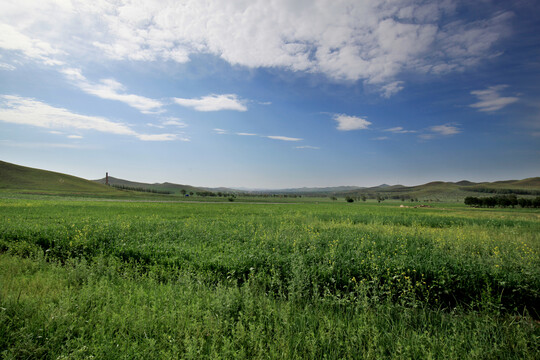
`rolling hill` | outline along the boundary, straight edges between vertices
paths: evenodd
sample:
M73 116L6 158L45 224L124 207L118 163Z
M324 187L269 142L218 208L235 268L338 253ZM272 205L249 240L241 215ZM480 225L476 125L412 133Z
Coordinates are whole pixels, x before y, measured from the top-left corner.
M376 187L364 188L351 186L318 188L307 188L272 190L243 191L226 188L210 188L170 183L169 182L149 184L109 177L109 184L114 185L151 190L178 195L182 194L182 190L195 193L208 192L237 193L246 195L261 194L283 194L309 196L365 197L370 198L400 199L404 200L413 199L424 200L461 201L468 196L473 196L477 197L510 194L527 197L540 196L540 177L536 177L519 180L510 180L491 182L481 182L477 183L465 180L454 182L435 181L415 186L391 185L383 184ZM84 195L117 197L132 196L143 196L143 193L132 191L121 191L105 185L105 178L92 181L65 174L22 166L0 161L0 191L27 193L69 195ZM144 196L156 195L147 193Z
M0 160L0 190L8 190L18 192L57 194L77 194L110 195L117 194L120 192L113 188L84 179L73 176L55 172L26 167L6 162Z
M358 190L340 193L337 195L358 197L365 196L373 198L378 196L391 199L407 199L457 201L461 201L468 196L482 196L505 195L513 194L517 196L536 196L540 195L540 177L534 177L521 180L511 180L492 182L486 182L476 183L464 180L455 183L451 182L436 181L416 186L404 186L400 185L366 188Z
M163 183L152 183L154 184L146 183L136 182L117 178L109 176L109 185L123 186L129 188L139 188L158 191L169 192L173 194L181 194L181 191L184 190L188 193L190 192L194 192L213 191L209 189L191 186L189 185L175 184L167 182ZM93 180L93 182L101 184L105 184L106 180L104 178L96 180Z

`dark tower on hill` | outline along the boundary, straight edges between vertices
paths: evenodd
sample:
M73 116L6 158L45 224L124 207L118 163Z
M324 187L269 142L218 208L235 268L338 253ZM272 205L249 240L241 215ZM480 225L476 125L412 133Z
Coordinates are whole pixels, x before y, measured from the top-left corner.
M106 172L105 183L107 185L109 185L109 181L108 172Z

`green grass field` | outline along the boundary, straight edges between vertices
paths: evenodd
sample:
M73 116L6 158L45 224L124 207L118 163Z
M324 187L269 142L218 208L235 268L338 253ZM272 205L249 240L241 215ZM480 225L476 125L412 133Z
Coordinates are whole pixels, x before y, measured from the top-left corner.
M242 204L238 203L165 203L32 199L0 198L0 353L3 358L106 359L190 358L339 359L421 358L536 359L540 357L540 234L540 211L524 209L472 209L456 204L442 204L432 208L399 208L399 203Z

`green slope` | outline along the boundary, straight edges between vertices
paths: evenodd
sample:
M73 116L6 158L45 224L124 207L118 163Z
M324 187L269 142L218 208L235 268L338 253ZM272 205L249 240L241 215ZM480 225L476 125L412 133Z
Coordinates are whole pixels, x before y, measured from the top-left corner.
M181 194L182 190L184 190L188 193L193 192L193 193L210 192L219 193L217 192L228 193L234 193L243 192L238 190L224 187L213 188L205 187L197 187L189 185L181 184L177 184L168 182L160 183L145 183L126 180L113 177L109 175L109 184L114 185L125 186L131 188L141 188L145 189L163 191L167 191L174 194ZM106 181L104 177L93 181L104 185Z
M0 161L0 190L19 192L23 192L53 194L76 194L111 195L120 193L121 192L110 187L77 177L60 173L32 168L17 165Z
M155 184L137 182L121 179L109 176L109 184L112 185L125 186L131 188L141 188L145 189L163 191L167 191L176 194L180 194L182 190L184 190L189 193L190 192L199 192L207 190L205 189L196 187L188 185L176 184L166 182L164 183L153 183ZM94 180L92 181L101 184L105 184L105 178L101 178L103 179Z
M467 196L490 196L504 194L514 194L518 196L532 197L540 195L540 177L518 180L475 183L465 180L454 183L438 181L416 186L389 185L345 191L329 191L336 189L328 187L329 193L318 193L322 195L351 196L374 198L380 196L391 199L408 199L454 201L461 201ZM104 185L105 179L92 181L64 174L31 168L0 161L0 191L8 192L27 193L108 196L116 197L135 196L153 196L156 194L145 194L129 191L123 191ZM214 191L221 190L217 189L202 188L185 185L168 183L156 184L140 183L109 177L110 184L114 184L166 191L176 194L180 194L182 189L188 192ZM224 192L233 192L237 192L231 189L223 189Z
M490 182L475 183L465 180L460 181L455 183L451 182L436 181L421 185L415 186L403 186L399 185L388 187L375 187L358 190L340 194L351 196L360 196L365 195L369 197L381 196L386 198L395 199L403 198L408 199L431 200L454 201L461 201L468 196L478 196L476 197L512 194L519 196L536 196L540 195L540 177L534 177L521 180L513 180Z

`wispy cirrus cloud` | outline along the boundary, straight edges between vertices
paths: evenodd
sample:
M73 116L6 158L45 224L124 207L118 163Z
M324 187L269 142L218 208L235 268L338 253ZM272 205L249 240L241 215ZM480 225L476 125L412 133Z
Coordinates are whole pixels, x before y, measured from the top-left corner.
M181 128L183 128L189 126L178 118L170 117L165 120L161 123L165 126L173 126Z
M333 118L338 124L337 129L342 131L361 130L367 129L372 123L363 118L355 116L351 116L343 114L336 114Z
M56 133L60 133L58 129L67 129L90 130L111 134L133 136L143 141L162 141L179 140L188 141L188 138L180 137L176 134L159 134L151 135L138 133L126 124L111 121L103 117L84 115L72 112L64 108L55 107L34 99L21 97L13 95L0 95L0 121L3 122L23 125L27 125L50 129Z
M98 97L104 99L118 101L122 102L140 111L145 114L153 114L162 112L163 103L157 100L138 95L130 94L125 93L125 86L113 79L101 79L98 83L94 83L88 80L82 73L80 69L72 68L66 68L58 70L68 77L78 87L84 92Z
M215 133L222 135L227 135L232 134L230 135L245 136L257 136L263 138L267 138L269 139L282 141L293 142L302 141L303 139L302 138L298 138L278 135L259 135L254 133L240 132L232 133L227 130L219 128L214 128L216 129L213 129Z
M168 117L160 122L161 123L147 123L148 126L162 129L166 127L170 127L183 128L189 126L180 119L172 117Z
M382 131L387 132L389 132L397 134L414 133L418 132L415 130L407 130L402 127L392 127L394 128L389 128Z
M476 96L480 100L476 103L469 105L470 107L475 108L482 112L492 112L497 111L513 103L517 102L520 99L516 97L505 97L500 94L502 90L508 87L508 85L499 85L495 86L491 86L483 90L479 90L471 91L471 94Z
M220 95L212 94L197 99L177 98L173 98L174 102L179 105L192 108L197 111L206 112L228 110L240 111L241 112L247 111L247 108L243 101L234 94L224 94Z
M264 136L264 137L275 140L286 141L290 141L294 142L298 141L302 141L304 139L291 137L283 136Z
M458 134L462 132L460 128L452 124L444 124L442 125L438 125L432 126L428 128L426 133L420 134L418 137L422 139L427 140L442 136L449 136Z
M439 125L430 127L430 130L435 133L441 135L446 136L453 135L457 134L461 132L461 130L455 126L447 124L443 125Z
M303 145L305 146L297 146L294 148L299 149L310 149L317 150L321 148L319 147L307 145Z
M187 142L191 141L188 137L182 136L179 135L181 134L138 134L136 135L139 140L146 141L173 141L175 140Z

